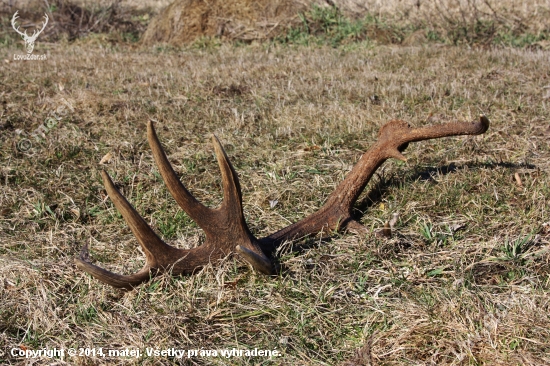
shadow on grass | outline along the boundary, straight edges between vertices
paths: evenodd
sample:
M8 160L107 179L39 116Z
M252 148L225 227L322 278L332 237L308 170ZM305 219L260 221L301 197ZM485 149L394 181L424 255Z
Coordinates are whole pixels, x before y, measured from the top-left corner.
M363 217L370 208L380 203L383 196L392 189L404 184L409 184L418 181L428 181L434 184L438 183L434 176L439 175L446 175L457 171L463 168L476 169L484 168L487 169L493 169L499 167L507 169L535 169L536 165L524 163L519 164L501 161L497 162L481 163L477 162L458 165L454 163L438 167L431 167L421 170L417 170L404 176L398 174L402 172L397 172L388 178L383 175L377 175L379 179L373 186L364 198L357 202L354 208L354 219L359 220Z
M428 181L434 184L439 184L433 176L451 174L464 168L468 168L474 170L482 168L487 169L494 169L498 167L511 170L520 169L535 169L536 165L523 163L519 164L500 161L502 162L488 162L484 163L476 162L458 165L453 163L438 167L431 167L420 170L417 169L404 174L400 170L388 177L383 174L377 174L378 179L366 195L359 201L355 204L352 220L360 221L363 217L367 215L370 208L378 205L382 202L382 198L392 189L405 184L410 184L417 181ZM289 268L281 264L280 259L281 253L292 253L300 255L310 250L319 248L322 244L331 242L339 233L334 232L328 232L320 237L307 237L285 244L281 247L278 245L272 248L272 252L278 252L271 257L278 272L288 272ZM404 241L402 244L403 248L409 247ZM343 222L341 227L345 227L347 223Z

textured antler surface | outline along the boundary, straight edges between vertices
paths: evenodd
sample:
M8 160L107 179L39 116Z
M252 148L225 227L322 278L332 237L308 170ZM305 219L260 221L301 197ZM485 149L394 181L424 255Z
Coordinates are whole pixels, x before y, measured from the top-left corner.
M388 158L395 158L403 161L407 161L402 153L411 141L412 142L457 135L477 135L486 132L489 126L489 121L485 116L481 116L477 122L451 123L414 129L409 126L406 122L398 120L390 121L380 129L377 140L373 146L362 156L358 162L328 198L325 204L316 212L308 217L269 236L266 241L270 241L275 245L283 241L326 230L342 229L347 227L356 231L364 231L361 225L352 219L352 208L374 173Z
M218 209L211 209L198 202L182 184L171 167L157 137L152 122L148 123L148 140L160 172L170 192L178 204L205 232L206 240L201 246L187 250L174 248L162 241L117 189L106 172L101 172L107 193L139 242L146 256L145 266L136 274L125 276L113 273L89 263L87 249L83 248L80 258L75 259L77 266L100 280L113 286L129 289L147 280L158 273L169 271L175 275L192 273L210 262L214 262L234 252L237 247L255 268L268 275L274 272L269 261L260 248L257 240L250 232L244 219L239 180L218 139L214 136L212 140L221 172L224 197L222 204Z
M119 288L130 289L156 275L168 271L175 275L190 274L211 262L215 262L236 252L256 269L265 274L274 274L274 266L268 257L275 247L284 241L315 234L325 230L337 230L345 228L362 231L367 230L351 218L353 206L376 170L388 158L406 159L402 154L408 143L418 141L449 136L482 134L489 128L489 120L482 115L478 121L471 123L451 123L414 129L405 122L397 120L389 122L381 128L376 142L361 158L352 170L329 197L324 205L316 212L304 219L260 240L256 239L247 226L243 213L241 191L238 177L218 139L214 135L212 141L221 172L224 198L220 207L216 209L209 208L199 203L183 185L169 163L155 132L152 122L148 123L148 139L156 163L169 191L179 205L205 232L206 240L200 247L186 250L175 248L162 241L117 189L106 172L101 172L107 193L141 245L146 257L146 263L140 271L131 275L119 275L89 263L87 246L83 247L80 258L75 259L77 266L103 282Z

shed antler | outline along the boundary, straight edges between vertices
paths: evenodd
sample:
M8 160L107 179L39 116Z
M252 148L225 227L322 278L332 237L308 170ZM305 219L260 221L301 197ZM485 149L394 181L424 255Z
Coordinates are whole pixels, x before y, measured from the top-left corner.
M116 287L130 289L158 274L169 271L174 275L190 274L211 262L215 262L236 252L256 269L264 274L275 274L275 267L268 256L283 241L316 234L324 230L340 230L344 229L365 230L362 225L352 219L352 209L359 196L378 167L389 158L406 159L402 154L408 143L449 136L482 134L489 128L489 120L481 115L478 122L451 123L414 129L405 122L397 120L391 121L381 128L376 142L361 158L344 180L328 198L326 203L316 212L300 221L262 239L256 239L247 226L243 215L241 189L237 175L219 141L216 137L212 138L216 156L221 171L224 197L221 206L216 209L209 208L197 201L183 185L169 163L155 132L152 122L148 122L148 139L156 163L169 191L180 206L205 232L206 240L201 246L191 249L177 249L163 242L117 189L106 172L102 172L103 181L110 198L127 223L140 244L146 256L146 263L140 271L131 275L119 275L89 263L87 246L83 246L80 258L75 259L77 266L101 281Z

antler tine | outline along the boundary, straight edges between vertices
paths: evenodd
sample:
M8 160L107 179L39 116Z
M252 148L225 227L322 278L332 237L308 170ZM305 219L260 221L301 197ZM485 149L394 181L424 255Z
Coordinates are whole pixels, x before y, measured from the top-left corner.
M477 135L486 132L489 127L489 121L486 116L480 115L479 120L474 122L455 122L412 129L407 123L398 120L392 121L383 126L380 130L377 143L373 146L372 151L375 147L379 147L380 153L380 157L393 158L404 161L408 160L400 153L405 150L410 142L416 142L426 140L451 136L466 135Z
M243 245L238 245L234 248L238 254L257 270L264 274L271 275L275 273L275 269L272 262L267 257L261 248L258 244L256 239L250 232L244 218L242 206L242 196L240 184L237 174L219 140L214 134L212 140L214 147L215 153L222 176L222 182L224 194L223 204L220 208L234 224L233 225L243 231L244 235L248 236L251 240L243 240Z
M477 135L486 132L489 127L489 119L482 114L477 122L464 122L450 123L413 129L404 121L396 120L386 123L379 132L378 139L372 147L361 157L352 170L327 199L326 203L316 212L308 217L277 232L263 239L261 243L267 247L271 247L286 240L313 234L325 229L342 229L348 226L356 231L360 231L361 224L352 219L352 212L353 206L376 170L389 158L394 158L406 161L402 153L407 147L409 142L413 142L449 136L466 135Z
M196 199L185 187L180 181L168 160L156 133L153 122L149 120L148 125L148 138L152 153L161 175L166 184L169 191L180 206L200 227L204 229L201 223L212 214L213 210L205 206ZM222 205L225 209L229 209L234 210L233 214L242 215L242 197L238 177L217 137L213 134L212 139L216 157L221 171L224 194L224 201Z
M156 267L159 259L165 257L172 257L169 252L176 249L163 242L133 207L119 191L115 186L110 177L104 170L101 173L107 193L117 209L121 214L134 235L143 248L147 261L151 267Z
M87 244L81 249L80 258L75 258L75 264L82 270L90 274L94 277L101 281L114 287L130 290L136 286L148 280L152 277L151 268L146 264L141 270L134 274L130 275L120 275L104 269L89 262L89 254Z
M88 262L87 246L83 247L80 258L75 259L77 266L102 281L116 287L127 288L133 287L149 279L151 275L155 275L155 273L150 273L152 270L163 269L170 264L174 264L174 257L182 257L183 251L179 249L172 247L162 241L126 199L118 190L107 173L103 171L101 172L105 187L108 194L117 209L121 214L144 251L146 258L146 262L144 266L138 273L131 275L120 275L103 269Z
M177 176L168 160L156 133L153 122L149 120L147 127L149 144L151 148L153 156L158 167L160 173L169 191L178 204L200 227L204 229L202 225L212 210L200 203L185 187Z
M224 197L222 208L232 210L231 214L242 216L242 197L240 184L238 176L228 158L220 142L216 136L212 134L212 141L215 153L222 176L222 181Z
M437 125L418 128L411 131L409 139L411 142L444 137L448 136L465 135L477 135L482 134L488 130L490 123L489 119L484 115L482 113L477 121L471 122L457 122Z
M400 121L393 121L383 126L379 133L379 142L386 143L386 140L392 140L391 147L388 147L387 152L393 157L400 160L406 161L406 158L400 153L406 148L408 143L431 139L461 135L478 135L487 131L490 122L486 116L480 115L478 121L472 122L455 122L412 129L407 125L404 129L404 122Z

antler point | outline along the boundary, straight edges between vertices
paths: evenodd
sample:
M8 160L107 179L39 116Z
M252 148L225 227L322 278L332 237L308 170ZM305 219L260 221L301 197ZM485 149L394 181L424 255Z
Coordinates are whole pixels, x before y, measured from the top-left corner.
M100 172L101 175L104 183L106 186L107 184L112 185L112 180L110 176L105 169L102 169Z
M225 156L223 148L221 143L217 136L214 134L212 134L212 142L214 147L215 153L218 158L219 159L223 157L225 158Z
M389 151L389 155L394 158L400 160L404 162L407 162L407 158L400 152L396 149L393 149Z

